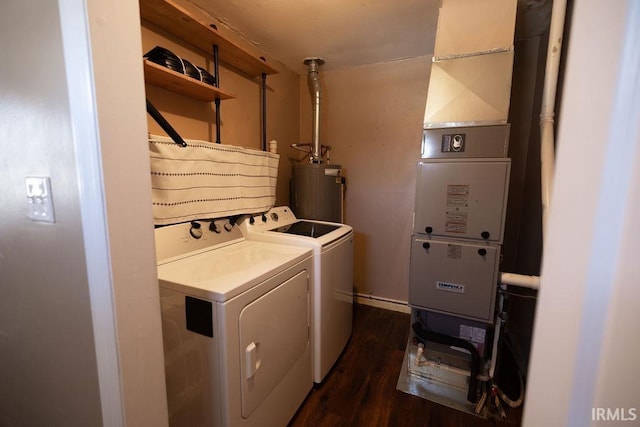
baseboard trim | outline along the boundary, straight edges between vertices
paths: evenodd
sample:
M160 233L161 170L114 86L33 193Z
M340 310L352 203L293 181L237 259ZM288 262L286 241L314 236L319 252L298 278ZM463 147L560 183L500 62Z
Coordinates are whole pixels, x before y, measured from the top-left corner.
M409 314L412 312L407 302L380 297L372 295L358 294L360 293L354 293L354 302L358 304L366 305Z

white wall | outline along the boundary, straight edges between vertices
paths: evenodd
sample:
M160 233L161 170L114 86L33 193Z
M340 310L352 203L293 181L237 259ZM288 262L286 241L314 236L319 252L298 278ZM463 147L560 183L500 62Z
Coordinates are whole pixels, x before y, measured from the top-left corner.
M543 261L542 284L537 312L524 418L524 426L556 426L612 425L606 422L592 422L592 407L635 409L638 419L640 387L636 365L640 357L640 339L636 329L640 319L638 286L640 271L637 255L640 251L637 220L640 207L640 128L640 52L640 4L630 1L611 2L584 1L575 3L568 49L568 59L557 145L557 168Z
M79 193L67 95L62 41L57 2L43 2L36 0L9 0L3 2L0 17L0 43L4 57L0 64L0 248L0 426L58 425L77 426L101 425L101 410L92 320L81 223ZM26 176L50 176L56 219L54 224L33 222L27 219Z
M127 425L154 426L168 425L159 298L151 207L151 191L147 133L140 22L138 2L125 0L86 0L87 8L99 129L99 137L109 248L108 256L111 267L112 295L115 312L118 358L124 419ZM75 141L80 145L86 141Z
M3 3L0 26L3 59L0 63L0 197L0 426L62 425L68 426L167 425L160 319L151 217L149 175L138 9L137 2L103 0L51 2L12 0ZM54 224L29 221L26 214L25 176L50 176L56 220Z

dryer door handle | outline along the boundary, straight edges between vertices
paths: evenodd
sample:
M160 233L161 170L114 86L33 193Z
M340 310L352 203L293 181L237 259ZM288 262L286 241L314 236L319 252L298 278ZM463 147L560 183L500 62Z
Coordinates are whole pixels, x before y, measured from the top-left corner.
M251 342L245 349L245 363L246 379L250 379L254 377L261 364L261 362L258 356L258 346L255 342Z

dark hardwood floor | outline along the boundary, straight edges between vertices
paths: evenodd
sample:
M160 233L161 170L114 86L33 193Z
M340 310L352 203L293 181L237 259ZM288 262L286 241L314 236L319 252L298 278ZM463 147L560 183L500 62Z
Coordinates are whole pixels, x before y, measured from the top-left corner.
M321 385L314 387L290 423L290 427L381 426L484 427L495 426L519 426L521 410L507 408L508 420L485 419L449 408L397 390L396 385L403 359L409 332L410 315L363 305L355 305L353 334L342 355Z

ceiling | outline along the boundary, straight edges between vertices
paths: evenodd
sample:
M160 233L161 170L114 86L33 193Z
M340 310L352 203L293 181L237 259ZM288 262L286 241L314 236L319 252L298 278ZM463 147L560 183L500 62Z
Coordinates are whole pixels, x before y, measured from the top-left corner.
M442 0L188 0L264 52L267 56L284 64L288 69L304 75L307 70L302 59L309 57L319 57L325 60L323 71L352 68L364 65L417 57L433 54L438 13ZM540 35L547 31L551 12L552 0L517 0L516 39ZM455 0L460 1L479 1L475 0Z
M266 53L269 57L281 62L289 69L301 74L307 72L302 60L307 57L320 57L325 60L324 71L357 67L362 65L379 63L433 54L438 10L441 0L189 0Z

